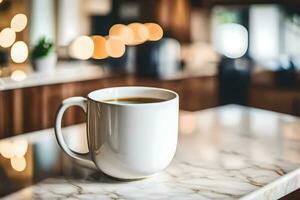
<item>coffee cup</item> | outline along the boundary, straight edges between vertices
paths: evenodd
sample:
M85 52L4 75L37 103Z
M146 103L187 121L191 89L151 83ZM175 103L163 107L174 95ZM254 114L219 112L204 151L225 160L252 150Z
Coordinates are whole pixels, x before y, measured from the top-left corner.
M178 131L179 99L178 94L170 90L158 88L129 86L131 87L120 87L108 88L96 90L88 94L87 98L81 97L73 97L65 99L58 110L55 121L55 132L58 143L65 153L71 157L87 164L93 164L104 173L110 176L121 179L138 179L150 176L165 169L170 163L175 154L177 145ZM61 125L62 120L65 110L72 106L78 106L82 108L86 115L88 148L89 152L84 154L72 151L65 142L62 132Z

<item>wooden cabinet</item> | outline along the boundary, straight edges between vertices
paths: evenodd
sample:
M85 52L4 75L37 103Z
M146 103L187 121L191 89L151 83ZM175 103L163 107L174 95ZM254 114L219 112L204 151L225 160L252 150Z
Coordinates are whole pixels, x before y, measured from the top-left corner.
M300 90L298 89L284 89L276 87L261 87L257 86L255 87L251 87L250 89L249 100L249 104L250 106L264 109L282 113L290 114L298 116L300 116Z
M132 85L160 87L176 91L180 97L180 109L193 111L213 107L218 105L217 77L213 76L209 77L200 77L187 79L167 80L143 79L128 75L119 75L100 79L84 81L41 86L10 90L0 91L0 138L2 138L27 132L53 127L56 111L63 99L73 96L85 96L91 91L102 88L119 86ZM72 107L67 110L64 116L63 123L64 126L82 122L86 119L82 110L76 107Z
M277 112L300 116L300 73L296 73L297 79L297 83L292 86L286 87L281 86L276 83L276 76L278 76L275 72L267 71L256 73L252 75L252 82L249 89L249 98L248 105L250 106Z

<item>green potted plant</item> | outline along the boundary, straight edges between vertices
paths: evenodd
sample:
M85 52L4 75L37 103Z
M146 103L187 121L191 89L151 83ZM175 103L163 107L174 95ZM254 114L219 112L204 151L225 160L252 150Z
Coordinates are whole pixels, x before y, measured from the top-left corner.
M39 72L50 72L54 70L57 62L57 58L56 54L54 50L54 46L52 41L48 40L44 37L41 37L38 42L34 47L31 53L31 56L34 69Z

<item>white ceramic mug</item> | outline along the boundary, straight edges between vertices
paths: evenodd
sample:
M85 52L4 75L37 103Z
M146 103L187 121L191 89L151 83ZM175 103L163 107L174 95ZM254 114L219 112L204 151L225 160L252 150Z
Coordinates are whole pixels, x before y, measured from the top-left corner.
M55 131L58 142L62 149L70 156L74 158L90 164L92 161L96 167L106 174L121 179L135 179L144 178L162 170L168 166L175 154L177 144L178 132L179 95L172 91L164 89L147 87L116 87L114 88L100 89L89 93L87 99L82 97L72 97L63 101L57 113L55 124ZM86 155L72 151L67 145L64 140L61 129L61 123L64 111L71 106L80 106L85 112L87 116L87 134L89 151ZM106 101L110 99L125 98L131 97L143 97L163 99L161 102L132 104L128 103L114 103Z

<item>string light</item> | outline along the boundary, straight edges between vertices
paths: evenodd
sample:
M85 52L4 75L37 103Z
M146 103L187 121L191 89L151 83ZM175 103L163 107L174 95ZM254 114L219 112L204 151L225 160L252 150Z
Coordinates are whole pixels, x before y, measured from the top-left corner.
M132 23L127 26L132 30L133 34L133 42L128 45L135 45L140 44L144 42L148 39L149 35L148 30L146 26L140 23Z
M0 143L0 152L3 157L8 159L12 157L13 157L13 147L11 142L8 142L4 141Z
M103 59L108 57L108 54L105 47L106 41L106 39L102 36L92 36L91 38L93 41L94 45L94 49L93 53L92 58L97 59Z
M22 31L26 26L27 24L27 19L26 15L22 14L16 14L12 19L10 25L13 31L18 32Z
M146 23L144 24L148 30L148 40L151 41L157 41L161 39L163 35L163 30L160 25L159 25L155 23Z
M69 48L69 52L71 56L71 57L79 59L84 60L91 58L94 52L94 45L93 41L90 37L86 36L79 36L72 42Z
M25 61L27 59L28 55L28 48L25 42L21 41L19 41L14 44L13 45L11 49L11 56L12 60L16 63L21 63Z
M16 156L12 157L10 161L11 163L12 168L15 170L20 172L25 170L26 166L26 161L24 157L22 156L18 157L20 156Z
M0 33L0 45L5 48L7 48L11 46L15 41L16 37L16 33L10 28L7 28L3 29Z
M23 139L20 139L13 141L12 146L13 144L13 154L16 156L20 156L18 157L24 156L27 152L28 148L28 144L27 140Z
M123 42L127 45L132 44L134 41L134 37L132 29L131 30L128 26L121 24L116 24L112 26L109 31L109 35L112 36L120 37Z
M143 24L139 23L132 23L127 26L123 24L116 24L111 27L109 31L109 35L105 37L99 35L95 35L90 37L86 36L79 36L70 44L69 49L69 55L74 58L85 60L90 58L99 59L103 59L109 57L118 58L124 55L126 49L125 45L136 45L141 44L148 40L151 41L156 41L162 38L163 34L163 31L159 24L151 23L147 23Z
M125 45L122 40L118 37L108 36L105 44L105 48L109 56L114 57L112 58L117 58L122 56L125 52Z

